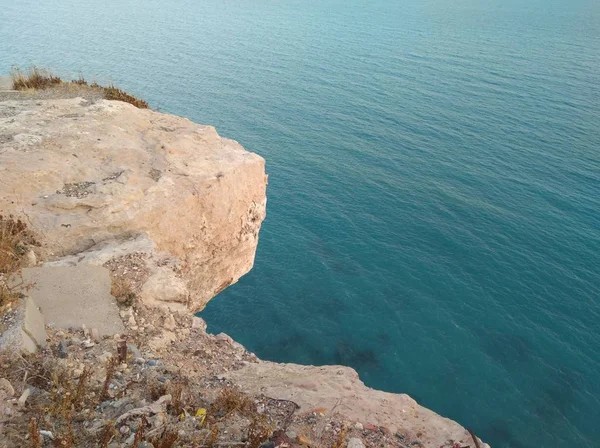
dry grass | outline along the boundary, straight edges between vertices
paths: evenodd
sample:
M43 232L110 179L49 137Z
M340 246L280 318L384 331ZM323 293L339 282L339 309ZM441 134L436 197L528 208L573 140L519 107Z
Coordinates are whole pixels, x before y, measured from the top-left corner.
M25 249L23 245L23 240L29 239L27 232L27 225L19 219L15 220L13 216L4 217L0 214L0 274L10 275L16 272L21 266L22 258L25 253Z
M249 396L231 387L225 387L220 393L215 401L210 408L209 415L216 417L217 420L224 420L232 414L236 413L250 420L247 437L247 446L250 448L259 448L264 441L268 439L273 430L264 415L258 413L255 404Z
M17 68L12 70L11 74L14 90L41 89L46 89L63 83L60 77L55 76L45 70L36 67L32 67L25 72L24 72Z
M221 390L220 394L212 405L209 414L218 418L223 419L235 412L237 412L241 415L245 415L256 411L254 404L250 398L236 389L229 387Z
M147 102L134 96L129 94L118 88L112 85L104 88L104 98L108 100L114 100L126 102L131 104L138 108L150 108Z
M129 103L138 108L149 108L148 103L112 85L104 87L95 82L89 84L81 74L76 80L66 81L47 70L36 67L32 67L25 71L15 67L11 72L11 76L14 90L42 90L71 84L101 91L103 97L108 100L115 100Z
M15 289L8 285L8 278L17 273L22 266L24 256L27 251L27 246L37 244L34 238L24 222L11 216L6 216L0 215L0 312L6 304L7 305L18 298L18 294Z
M117 299L117 303L122 306L128 307L132 306L136 298L135 292L133 292L133 288L131 282L127 277L114 275L111 278L111 295Z
M29 432L31 447L34 448L42 448L42 443L39 430L38 421L36 418L31 418L29 425Z
M106 375L104 383L102 388L102 392L100 396L102 400L110 398L109 390L110 384L114 375L116 369L117 363L116 358L112 357L107 361L106 368Z

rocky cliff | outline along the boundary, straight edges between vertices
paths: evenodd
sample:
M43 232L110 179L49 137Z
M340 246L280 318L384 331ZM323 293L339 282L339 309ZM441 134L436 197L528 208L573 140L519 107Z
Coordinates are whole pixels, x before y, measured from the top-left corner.
M248 272L252 268L261 223L265 217L267 179L264 159L246 151L237 142L220 137L213 127L198 125L186 119L135 107L124 102L75 98L38 101L0 101L0 213L25 216L30 226L39 232L44 243L39 256L56 266L73 265L81 262L102 264L111 258L142 251L153 254L147 278L139 294L147 303L161 303L171 308L193 312L201 310L207 301Z
M120 102L85 98L17 100L0 101L0 215L21 219L35 236L17 244L23 261L21 303L7 306L0 327L0 348L35 353L13 359L0 352L0 426L5 423L5 441L33 440L25 446L41 446L66 440L74 446L130 447L153 440L156 446L343 447L375 446L445 448L487 447L461 426L422 407L406 395L384 393L366 387L351 368L336 366L318 367L263 362L226 335L209 335L203 322L189 313L202 309L206 302L251 269L265 212L267 179L264 160L231 140L220 137L212 127L198 125L182 118L141 109ZM43 420L35 416L38 409L54 409Z

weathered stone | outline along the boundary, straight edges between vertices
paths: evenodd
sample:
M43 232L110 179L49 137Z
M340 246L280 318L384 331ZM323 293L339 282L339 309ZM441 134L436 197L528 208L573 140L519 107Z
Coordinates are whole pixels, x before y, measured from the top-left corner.
M217 334L215 337L215 339L222 342L227 342L225 343L231 344L234 342L232 338L228 335L227 334L222 332L222 333Z
M174 330L177 326L177 324L172 314L169 314L165 319L163 325L165 329L170 330Z
M160 304L160 302L177 302L169 305L181 305L177 308L185 310L189 296L189 292L185 281L177 276L171 269L166 268L156 269L156 271L144 284L140 293L140 298L146 303L151 305ZM162 303L168 307L169 304Z
M46 346L46 335L44 317L40 312L34 300L30 296L19 300L13 320L8 327L0 336L0 350L15 350L24 353L35 353L38 348L42 348Z
M299 405L301 409L311 409L324 408L329 412L343 402L343 415L353 421L371 422L387 428L393 433L400 430L410 433L424 432L420 439L424 446L431 447L445 446L447 440L462 441L466 445L472 441L470 434L459 424L421 406L406 394L394 394L372 389L364 385L355 371L349 367L337 366L304 366L293 364L281 364L264 361L246 364L242 368L223 373L223 377L237 384L248 394L261 394L276 399L290 400ZM488 444L481 442L481 448L489 448ZM364 429L368 429L370 425L364 425Z
M100 336L99 332L97 328L92 328L91 333L92 340L97 343L100 342Z
M121 333L125 330L113 298L110 294L111 282L108 270L102 266L82 265L65 267L39 267L23 269L22 275L24 284L31 285L29 293L40 307L47 321L52 322L59 328L82 328L83 324L86 328L97 328L100 335Z
M28 267L32 267L36 265L37 263L37 259L36 255L34 251L30 249L25 255L25 262Z
M106 241L128 241L146 234L157 252L181 261L181 279L187 289L186 294L177 286L171 307L185 307L192 312L202 309L208 300L250 270L253 264L260 226L265 214L267 179L262 158L243 149L237 142L220 137L213 127L197 125L186 119L134 107L127 103L112 101L83 102L79 99L0 102L0 112L11 107L12 119L4 123L5 133L15 136L0 143L0 209L4 213L27 217L31 228L44 236L44 259L70 257L69 263L75 263L78 254ZM114 244L104 253L86 254L90 262L99 263L108 252L119 253ZM77 120L66 118L74 114L78 116Z
M350 438L347 445L347 448L365 448L365 446L361 439L357 438Z
M8 395L10 397L14 396L15 391L11 383L5 378L0 378L0 390L4 390Z
M145 253L150 253L154 251L155 245L145 233L134 237L109 239L96 244L85 251L72 255L68 255L53 261L45 262L43 266L54 267L74 266L81 264L102 265L112 259L138 252Z
M18 400L19 407L20 406L24 406L31 393L30 389L28 388L26 388L23 392Z
M205 320L197 316L193 316L192 319L192 329L198 329L202 331L206 331L207 327Z
M63 340L61 340L58 345L58 354L59 358L67 358L68 356L68 348L67 341Z

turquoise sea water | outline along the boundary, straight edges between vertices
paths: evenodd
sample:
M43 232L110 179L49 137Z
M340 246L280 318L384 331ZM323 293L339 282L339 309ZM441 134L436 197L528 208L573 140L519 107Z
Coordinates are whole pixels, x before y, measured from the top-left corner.
M153 106L209 124L266 158L270 176L268 215L263 227L254 271L212 301L203 314L213 332L225 331L264 359L312 364L343 364L355 367L368 385L390 391L408 393L422 404L471 428L494 447L600 447L600 3L596 0L246 0L76 0L0 0L0 67L36 64L115 83L149 100Z

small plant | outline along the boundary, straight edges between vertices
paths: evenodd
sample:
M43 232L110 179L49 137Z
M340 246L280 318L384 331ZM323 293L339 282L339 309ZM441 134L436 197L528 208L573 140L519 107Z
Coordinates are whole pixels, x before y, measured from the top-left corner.
M30 420L29 427L29 434L32 448L40 448L42 447L42 443L41 439L38 425L38 421L35 417Z
M15 220L13 216L4 217L0 214L0 274L11 274L17 271L21 266L22 262L22 258L26 251L23 245L21 241L30 239L27 230L27 225L19 219Z
M255 411L253 402L248 396L231 387L225 387L220 393L216 400L212 405L210 414L219 418L223 418L234 412L237 412L242 415Z
M183 384L180 382L175 382L172 386L170 391L172 396L171 403L171 407L173 415L180 415L183 411Z
M77 407L82 407L83 401L85 397L85 393L87 384L90 377L91 377L92 371L89 366L85 366L83 371L79 378L79 381L74 395L72 401L73 405Z
M132 447L133 448L139 448L140 443L143 441L144 437L145 427L147 426L148 422L145 416L142 416L139 423L137 433L136 431L134 441Z
M158 448L173 448L174 444L179 439L177 432L165 431L163 435L161 436L159 440L154 440L153 445Z
M106 368L106 375L101 395L101 400L105 400L110 398L109 391L110 384L116 369L117 361L113 356L107 361Z
M114 421L113 423L112 421L107 424L102 432L100 439L99 447L102 448L108 448L108 446L114 437L115 435L115 430Z

